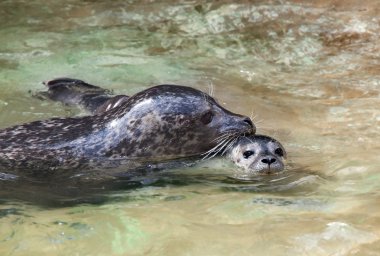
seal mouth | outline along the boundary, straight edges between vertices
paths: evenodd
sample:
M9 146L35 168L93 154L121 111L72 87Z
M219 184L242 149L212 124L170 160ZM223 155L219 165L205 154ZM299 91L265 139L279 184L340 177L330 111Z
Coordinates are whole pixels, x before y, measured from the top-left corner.
M247 127L246 131L242 132L240 135L240 136L244 136L244 137L252 135L255 135L256 131L256 127L254 126L250 126L252 127Z
M244 137L251 135L254 135L256 131L256 127L254 126L252 122L249 118L245 118L243 121L244 125L244 129L233 128L227 130L223 132L220 136L212 141L217 143L217 145L201 155L203 156L202 160L205 160L210 159L218 155L222 156L228 152L228 150L232 148L239 139L239 138Z
M244 119L242 125L244 127L231 127L225 131L223 132L226 133L236 134L236 136L244 137L252 135L255 135L256 131L256 127L253 125L252 121L248 118L246 119Z
M273 168L268 167L270 168L265 168L257 172L258 175L264 175L262 176L273 175L277 175L285 171L283 169Z
M272 170L268 169L267 170L261 171L260 174L263 175L272 175L277 174L279 173Z
M256 132L256 127L253 123L250 118L242 116L237 116L230 120L230 125L226 126L223 130L223 133L232 133L236 134L240 136L245 136L254 135Z
M256 127L253 123L251 119L247 117L243 119L243 122L247 128L247 131L243 132L243 134L244 136L253 135L256 133Z

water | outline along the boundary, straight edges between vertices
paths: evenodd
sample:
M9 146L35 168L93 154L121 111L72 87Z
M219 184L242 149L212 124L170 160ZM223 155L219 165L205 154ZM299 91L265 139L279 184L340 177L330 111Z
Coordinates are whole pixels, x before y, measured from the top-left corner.
M155 84L174 83L192 86L207 92L212 90L220 103L235 112L255 117L259 132L273 136L282 142L288 151L288 171L280 176L260 177L252 181L240 181L229 178L234 171L233 165L223 160L212 161L193 168L153 173L131 180L82 182L76 181L43 182L14 180L10 177L0 176L0 255L316 255L378 255L380 248L380 176L379 172L380 98L380 47L378 43L380 33L379 4L376 0L360 1L252 1L203 3L199 1L39 1L1 1L0 6L0 128L24 122L58 116L84 115L82 111L34 98L32 93L43 89L41 81L63 76L78 78L113 90L117 93L131 94Z

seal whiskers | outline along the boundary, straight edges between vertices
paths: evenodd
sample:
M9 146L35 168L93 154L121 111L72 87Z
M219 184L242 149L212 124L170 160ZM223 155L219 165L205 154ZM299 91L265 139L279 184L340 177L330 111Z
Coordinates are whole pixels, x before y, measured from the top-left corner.
M208 94L213 97L214 95L214 85L210 80L208 83L209 91L209 93Z
M227 133L222 135L221 137L217 139L218 143L216 146L201 155L206 155L201 159L204 160L210 159L218 155L223 149L225 152L225 148L230 145L233 140L237 139L237 137L238 137L236 133L227 132ZM223 153L221 154L223 155L225 153Z

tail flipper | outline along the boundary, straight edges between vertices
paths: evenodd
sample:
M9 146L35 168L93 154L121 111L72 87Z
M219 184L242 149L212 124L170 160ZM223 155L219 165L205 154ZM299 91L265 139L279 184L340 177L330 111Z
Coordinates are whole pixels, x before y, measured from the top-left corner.
M68 105L79 106L90 112L94 114L103 112L113 107L106 107L110 105L114 105L122 98L129 97L122 95L114 96L111 91L86 83L80 80L68 78L57 78L43 83L48 87L48 91L39 93L40 96L56 101L59 101L63 103ZM119 102L117 105L121 103Z
M109 110L118 106L123 103L129 99L129 96L123 95L117 95L107 100L102 104L97 107L93 113L95 114L99 114Z

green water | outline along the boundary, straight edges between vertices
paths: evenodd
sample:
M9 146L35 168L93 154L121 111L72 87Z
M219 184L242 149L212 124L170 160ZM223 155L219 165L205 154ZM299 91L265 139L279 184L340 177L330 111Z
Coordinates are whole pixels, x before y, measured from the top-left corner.
M192 168L154 173L131 180L121 179L87 186L75 181L45 182L9 180L0 180L0 255L378 255L380 248L380 166L378 138L380 134L380 72L380 19L378 15L380 4L376 1L243 1L232 3L228 1L203 2L198 1L0 1L0 127L59 116L84 115L82 111L32 97L33 93L44 89L41 82L57 77L73 77L128 95L160 83L173 83L191 86L213 94L223 106L235 112L254 117L259 132L273 136L283 143L288 152L287 172L278 176L260 177L248 183L229 178L236 168L226 160L214 160Z

